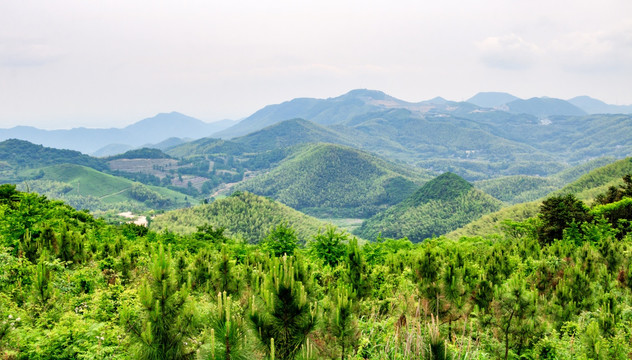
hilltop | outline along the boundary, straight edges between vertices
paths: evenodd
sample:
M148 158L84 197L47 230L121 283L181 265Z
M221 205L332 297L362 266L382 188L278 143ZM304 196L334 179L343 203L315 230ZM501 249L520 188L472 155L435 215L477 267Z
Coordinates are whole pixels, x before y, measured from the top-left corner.
M380 209L398 203L414 191L418 184L428 178L427 175L406 167L388 162L371 154L340 145L328 144L312 144L297 148L294 153L269 172L240 184L238 188L261 195L271 197L287 205L310 214L322 216L342 216L363 217L374 213Z
M246 192L237 192L230 196L216 200L212 203L168 212L158 216L151 222L151 229L155 231L169 230L182 234L189 234L195 232L198 226L211 225L216 228L222 227L226 228L228 234L238 238L242 238L251 243L257 243L265 237L270 228L281 223L286 223L295 229L300 240L304 242L311 238L311 236L317 234L320 229L325 227L325 223L311 217L273 200Z
M466 224L487 213L499 210L501 206L501 202L475 188L469 183L457 175L450 173L444 173L424 185L402 202L368 219L355 233L360 236L367 239L375 239L379 236L391 238L399 238L406 237L413 242L419 242L431 237L445 234Z

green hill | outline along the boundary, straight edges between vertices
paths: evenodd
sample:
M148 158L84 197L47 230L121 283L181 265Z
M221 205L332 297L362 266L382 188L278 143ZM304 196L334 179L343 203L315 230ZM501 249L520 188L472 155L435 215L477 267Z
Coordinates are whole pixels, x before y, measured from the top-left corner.
M610 186L619 185L622 181L621 179L624 175L632 173L632 156L628 158L616 161L612 163L594 170L582 176L575 181L565 186L557 192L561 194L570 193L574 193L579 199L590 202L599 194L604 193Z
M518 204L537 200L563 187L567 184L577 179L590 171L613 162L615 159L611 157L603 157L566 169L552 176L546 177L520 175L501 177L488 180L476 181L475 186L488 194L509 204Z
M619 186L622 182L622 177L627 174L632 173L632 158L625 158L597 168L580 177L576 180L551 194L563 194L572 193L576 195L578 199L591 203L596 196L605 192L611 186ZM513 205L482 217L450 233L447 236L451 238L459 238L463 236L482 236L497 233L501 226L502 221L506 219L517 221L522 221L537 214L542 200ZM569 170L558 175L559 178L578 175L575 171ZM603 160L595 160L594 164Z
M294 208L319 217L368 217L380 210L400 202L413 192L428 176L414 170L388 162L373 155L341 145L325 144L315 144L300 147L296 151L268 173L249 180L238 186L239 189L270 197Z
M233 139L233 141L245 145L250 149L256 151L264 151L306 143L316 143L321 142L351 145L352 142L348 140L336 132L306 120L296 118L280 122L260 130L238 138Z
M37 180L26 181L19 186L55 198L62 199L74 207L84 209L94 210L117 209L142 210L151 209L171 209L188 205L187 198L184 194L161 187L143 185L124 178L103 173L91 168L72 164L61 164L38 169L39 175Z
M356 232L359 236L369 239L376 239L380 234L384 237L397 238L407 237L414 242L420 242L429 237L443 235L472 221L487 213L500 209L501 202L475 188L459 176L451 173L445 173L430 181L401 203L379 213L365 222Z
M186 234L195 232L198 226L207 224L217 227L225 227L228 234L243 238L251 243L256 243L265 237L271 227L285 222L295 229L300 240L305 241L317 234L319 229L324 228L325 223L311 217L273 200L246 192L236 192L231 196L217 200L211 203L190 208L175 210L155 217L151 224L151 229L157 231L169 230L177 233Z
M0 159L15 169L34 168L65 163L87 166L99 170L103 170L107 169L107 165L102 160L85 155L77 151L57 149L34 144L27 141L14 139L10 139L0 142Z

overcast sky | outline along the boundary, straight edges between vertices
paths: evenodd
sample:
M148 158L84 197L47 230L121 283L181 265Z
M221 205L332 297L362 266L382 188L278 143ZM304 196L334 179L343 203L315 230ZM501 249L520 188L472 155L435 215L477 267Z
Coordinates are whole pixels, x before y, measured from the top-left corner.
M523 98L545 96L567 98L586 94L613 104L632 104L632 0L545 0L351 1L337 0L239 1L168 1L4 0L0 2L0 129L22 124L45 128L96 127L121 127L161 112L178 111L205 121L246 117L265 105L302 97L332 98L355 88L377 89L406 101L419 101L438 96L457 101L465 100L480 91L505 91Z

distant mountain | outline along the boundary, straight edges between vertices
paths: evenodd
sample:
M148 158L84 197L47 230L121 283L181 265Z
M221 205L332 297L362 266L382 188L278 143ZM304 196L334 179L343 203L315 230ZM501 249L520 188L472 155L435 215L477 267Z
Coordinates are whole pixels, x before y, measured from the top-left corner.
M285 222L294 229L301 241L305 242L318 233L319 229L324 228L326 224L320 221L273 200L246 192L240 192L225 198L219 199L209 204L197 206L191 208L175 210L158 216L151 222L151 229L157 231L167 230L187 234L195 232L198 226L211 225L216 228L223 227L227 229L228 234L242 238L251 243L257 243L264 238L272 227Z
M505 104L519 99L519 98L515 96L508 93L500 92L480 92L475 95L466 101L467 102L485 108L495 108Z
M246 145L250 150L259 151L272 150L278 148L288 147L299 144L323 142L347 145L352 145L352 141L348 140L341 134L309 121L301 119L292 119L283 121L241 137L235 138L231 141Z
M568 102L580 108L586 112L590 114L632 114L632 105L611 105L604 102L600 100L592 98L588 96L579 96L568 100Z
M361 227L356 230L356 234L367 239L374 239L381 235L382 237L399 238L405 237L414 242L419 242L431 237L445 234L466 224L486 213L501 209L501 202L477 189L457 175L450 173L444 173L424 185L402 202L377 214L363 223Z
M329 144L304 145L269 172L239 184L237 189L246 190L259 195L271 197L298 210L321 217L329 216L340 217L367 217L384 208L400 202L414 191L419 183L429 178L429 176L408 168L388 162L370 154L344 146Z
M109 144L105 146L90 154L91 156L98 157L105 157L123 153L133 149L132 145L122 144Z
M381 91L367 90L354 90L346 94L333 98L326 99L298 98L275 105L269 105L249 116L230 128L214 134L214 136L224 138L232 138L245 135L282 121L291 119L300 118L324 125L335 124L346 120L356 115L380 109L387 105L395 104L400 105L404 102L387 95Z
M539 97L541 98L532 98L527 100L519 99L510 102L501 107L501 109L517 114L528 114L540 117L544 117L556 115L573 116L579 116L588 115L585 111L567 101L553 98Z
M325 99L299 98L279 104L267 106L233 126L212 136L224 138L232 138L245 135L282 121L297 118L303 119L325 126L343 123L359 115L396 108L409 110L421 113L434 112L446 112L453 113L463 111L470 111L478 107L472 104L451 102L439 97L430 100L413 103L404 101L375 90L357 89L337 97Z
M231 120L226 120L213 123L208 123L176 112L159 114L151 118L145 119L121 129L116 128L104 129L95 129L77 128L66 130L44 130L21 126L8 129L0 129L0 140L11 138L16 138L51 147L76 150L89 154L99 151L101 156L107 153L102 149L111 144L119 144L119 150L123 146L136 147L149 143L157 143L171 137L182 137L199 138L210 135L233 124Z

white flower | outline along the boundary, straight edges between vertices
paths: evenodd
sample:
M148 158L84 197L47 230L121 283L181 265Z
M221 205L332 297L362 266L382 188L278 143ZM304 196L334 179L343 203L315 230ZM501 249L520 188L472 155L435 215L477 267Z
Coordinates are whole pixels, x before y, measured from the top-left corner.
M100 340L103 341L104 339L104 337L100 337Z
M18 318L17 317L15 321L17 322L20 322L21 320L21 318L19 317Z
M13 315L8 315L8 318L11 319L13 318Z

